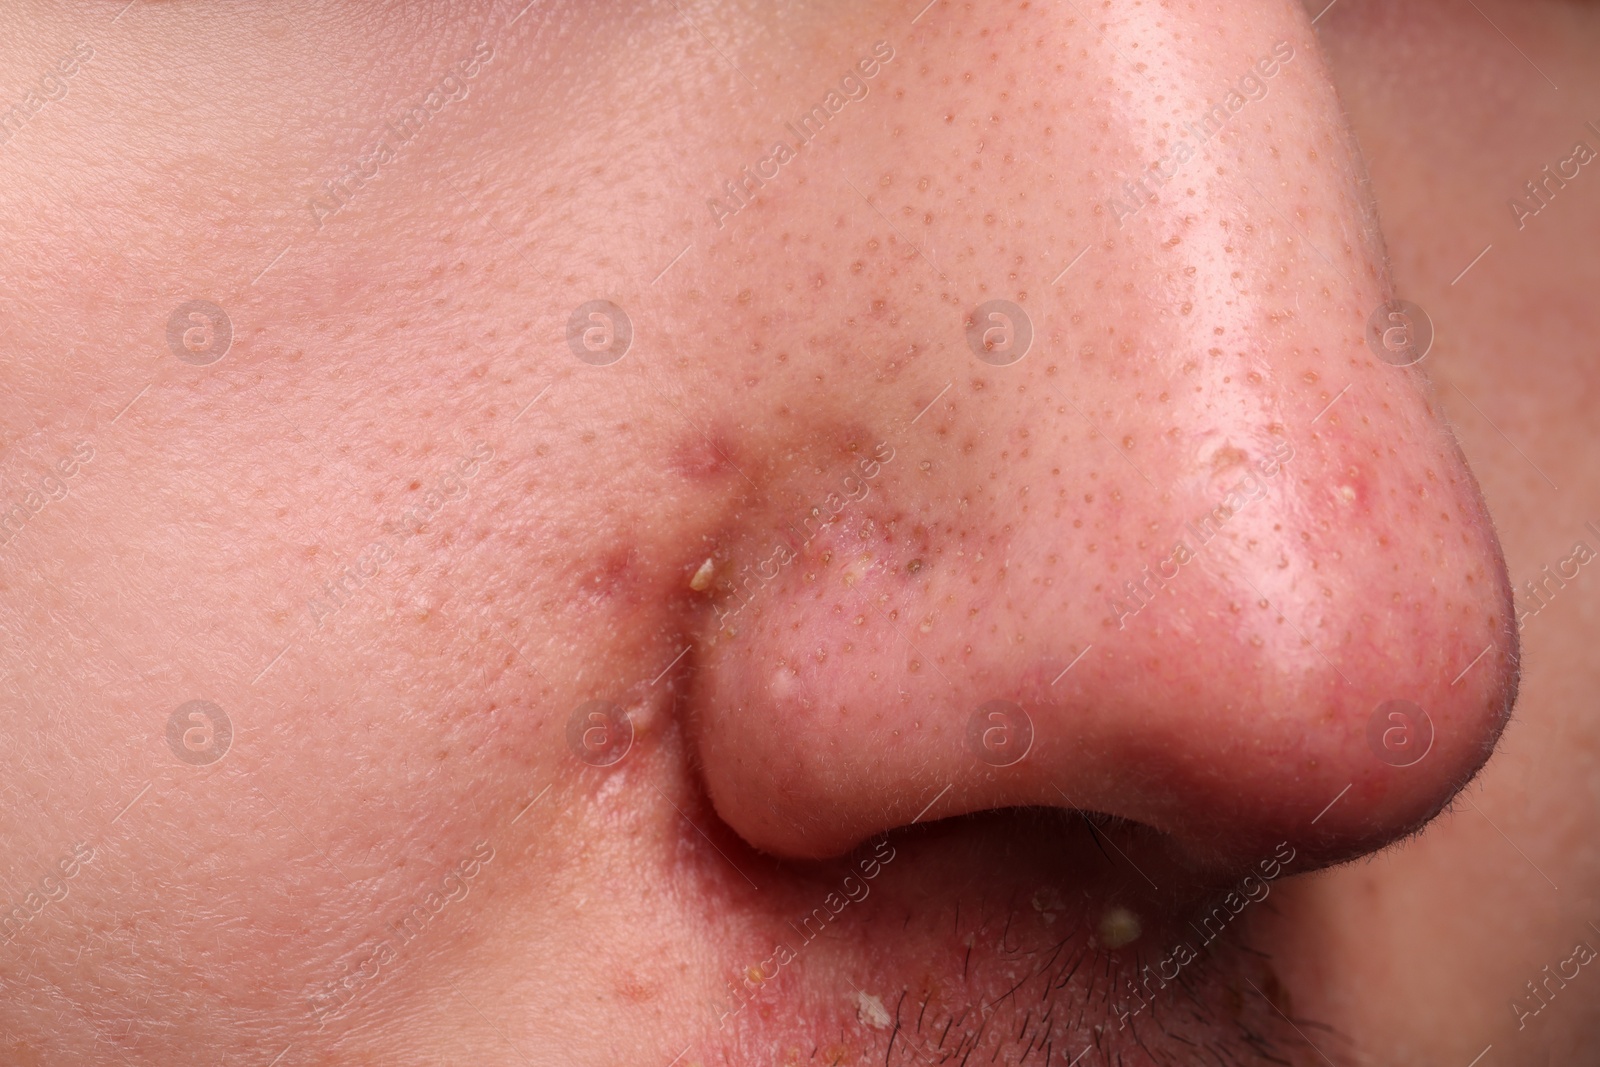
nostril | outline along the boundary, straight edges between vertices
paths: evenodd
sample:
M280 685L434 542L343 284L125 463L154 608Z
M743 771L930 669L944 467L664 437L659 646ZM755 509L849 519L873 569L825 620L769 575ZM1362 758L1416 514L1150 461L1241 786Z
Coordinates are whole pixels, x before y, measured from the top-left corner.
M1146 497L1131 507L1132 480L1114 483L1125 513L1160 517L1102 530L1096 570L1062 556L1058 515L1031 524L983 510L941 533L907 517L940 509L965 489L885 476L881 491L801 545L740 612L736 627L716 626L689 698L693 734L712 801L724 820L754 846L783 857L828 858L886 830L988 809L1037 804L1095 811L1149 827L1192 867L1233 867L1288 841L1305 869L1359 855L1413 830L1437 813L1487 758L1514 699L1517 646L1504 567L1471 482L1437 434L1413 425L1405 447L1373 463L1371 444L1336 423L1292 449L1218 446L1196 492Z

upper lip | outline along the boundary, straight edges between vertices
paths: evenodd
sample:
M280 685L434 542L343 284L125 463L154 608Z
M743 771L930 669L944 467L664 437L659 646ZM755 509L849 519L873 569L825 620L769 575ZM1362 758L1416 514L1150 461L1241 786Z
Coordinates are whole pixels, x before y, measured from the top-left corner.
M1093 816L1050 809L975 814L879 836L838 861L782 864L746 851L737 861L763 885L746 910L762 914L727 960L718 1004L708 1012L693 1059L719 1048L729 1064L750 1063L751 1049L816 1051L818 1062L975 1062L1009 1054L1012 1063L1049 1051L1044 1063L1067 1063L1093 1046L1112 1064L1119 1050L1143 1049L1155 1062L1190 1063L1197 1043L1233 1050L1235 1063L1288 1054L1300 1041L1277 1000L1280 987L1269 958L1241 946L1249 914L1271 891L1271 881L1202 881L1166 856L1158 834ZM1128 936L1132 916L1138 936L1119 948L1105 944ZM867 879L861 863L874 856L879 869Z

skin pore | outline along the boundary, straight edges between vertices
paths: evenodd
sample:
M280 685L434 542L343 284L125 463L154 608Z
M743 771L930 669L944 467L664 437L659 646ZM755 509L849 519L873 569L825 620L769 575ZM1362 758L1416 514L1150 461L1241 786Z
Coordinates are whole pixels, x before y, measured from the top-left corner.
M19 6L5 19L0 205L11 229L0 251L0 505L0 665L11 757L1 812L0 1063L242 1064L1418 1063L1578 1063L1600 1045L1599 975L1574 945L1600 945L1591 649L1599 627L1574 542L1600 549L1596 443L1587 423L1598 201L1586 166L1523 220L1505 204L1600 121L1592 9L1571 3L1343 0L1319 19L1291 3L842 4L157 4ZM1364 336L1369 313L1396 293L1428 310L1437 338L1417 368L1377 358ZM1432 740L1414 763L1383 747L1385 707L1425 709ZM1546 564L1574 576L1529 599Z

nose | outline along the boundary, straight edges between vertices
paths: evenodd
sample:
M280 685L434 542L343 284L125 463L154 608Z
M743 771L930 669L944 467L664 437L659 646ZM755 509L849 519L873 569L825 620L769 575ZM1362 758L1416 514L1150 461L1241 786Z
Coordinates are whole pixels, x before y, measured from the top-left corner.
M1410 359L1425 350L1427 322L1413 310L1394 310L1372 210L1305 17L1296 4L1258 3L1217 14L1128 15L1093 25L1031 7L983 41L930 28L928 59L903 64L908 92L880 102L888 171L882 211L851 214L860 240L893 244L904 223L940 208L947 277L914 279L911 255L861 279L888 292L920 353L913 376L851 398L851 425L878 429L810 443L805 485L742 513L717 552L688 721L710 796L721 816L752 845L786 857L829 857L883 830L987 809L1045 805L1109 814L1147 827L1196 864L1253 862L1287 841L1307 865L1337 861L1379 847L1431 819L1487 758L1512 703L1517 650L1504 565L1477 489ZM998 50L1010 64L978 107L953 71ZM977 135L940 117L976 111L985 118Z

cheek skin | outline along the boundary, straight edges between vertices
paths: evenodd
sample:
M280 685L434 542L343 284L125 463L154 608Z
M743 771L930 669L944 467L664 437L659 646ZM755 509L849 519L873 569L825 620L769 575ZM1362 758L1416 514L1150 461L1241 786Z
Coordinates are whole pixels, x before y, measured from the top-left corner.
M819 141L719 230L702 201L781 137L766 96L729 91L724 57L647 26L652 10L589 5L500 27L495 62L348 208L314 231L296 200L371 145L367 122L414 103L483 27L434 20L377 62L359 61L360 26L307 24L273 51L226 19L192 28L190 62L141 84L138 48L103 57L130 74L73 85L74 124L30 129L32 154L0 153L7 216L39 231L7 272L32 308L1 363L59 384L3 421L95 425L93 460L19 545L10 605L41 603L62 620L88 605L116 648L81 641L70 659L6 649L5 676L37 680L21 734L50 742L17 762L18 795L54 796L68 779L92 794L49 826L8 826L15 851L47 855L162 769L156 789L100 845L133 875L73 881L71 911L125 938L64 987L100 1012L65 1017L51 974L26 1011L31 1043L89 1063L104 1050L94 1017L147 1018L152 989L208 1000L193 1032L132 1035L161 1060L244 1058L308 1022L307 1002L373 959L360 1009L411 1021L402 1034L369 1026L342 1051L455 1033L465 1015L441 976L473 974L469 995L524 1048L611 1049L620 1062L666 1062L705 1026L724 973L771 953L770 931L819 902L809 886L790 893L745 842L788 856L828 856L886 826L1004 804L1072 802L1148 823L1193 853L1255 861L1292 836L1295 874L1421 819L1488 752L1512 658L1496 552L1471 483L1409 372L1373 364L1360 327L1385 289L1365 207L1302 16L1284 4L1096 13L1019 3L963 12L830 11L810 40L828 58L738 54L743 69L796 107L811 105L882 38L897 48ZM927 858L944 880L914 878L915 848L884 867L858 917L913 888L927 943L946 953L952 1015L1009 994L1011 959L966 988L965 948L939 908L1026 847ZM226 361L142 393L150 346L176 299L226 295L239 335ZM1173 543L1286 444L1294 455L1148 605L1117 626L1107 599L1173 555ZM214 774L172 763L159 727L174 701L209 693L238 713L236 748ZM1370 759L1363 731L1374 704L1397 696L1427 706L1439 731L1431 757L1407 778ZM1206 149L1177 164L1178 120L1191 121L1282 39L1296 56ZM583 766L566 745L568 714L593 697L627 702L636 730L634 754L614 769ZM568 358L567 314L600 295L626 307L637 333L628 358L604 369ZM966 744L972 710L995 698L1021 702L1036 727L1028 759L1003 771L975 763ZM430 930L441 955L370 947L468 855L487 866ZM1027 357L997 369L967 348L966 321L990 298L1020 304L1035 329ZM167 886L177 866L206 908L166 910L161 944L135 943L153 898L123 888ZM664 41L615 82L593 76L590 42ZM655 1017L625 1006L573 1013L572 988L659 989ZM362 559L362 584L322 627L304 621L306 599ZM1121 225L1109 200L1156 160L1172 178ZM490 449L459 497L422 503L472 439ZM749 562L763 578L734 616L720 576ZM1074 880L1089 863L1052 855L1017 881ZM61 709L92 709L81 744L56 744ZM152 668L109 694L90 662ZM60 353L61 321L117 344ZM876 954L887 976L927 956L884 941ZM294 119L270 139L235 119L264 109ZM858 941L838 938L839 973L859 981ZM711 848L702 783L731 832ZM832 1001L794 1043L840 1029ZM805 536L793 532L813 505L837 519ZM162 117L178 99L195 122L176 131ZM31 928L41 948L71 945L46 924ZM687 584L708 557L718 577L702 592ZM1309 819L1347 783L1344 799L1308 833ZM140 45L169 55L164 21ZM139 309L103 293L158 293ZM229 491L195 493L197 471ZM1457 686L1456 670L1498 640Z
M1074 804L1155 826L1198 862L1249 860L1287 837L1305 846L1307 866L1359 853L1425 822L1486 757L1508 707L1514 656L1503 567L1475 486L1430 405L1420 373L1376 361L1362 338L1367 314L1389 295L1378 237L1327 76L1297 14L1284 10L1232 23L1200 44L1134 15L1104 31L1121 47L1172 55L1141 82L1114 71L1116 49L1090 49L1082 65L1084 27L1037 13L984 45L1006 55L1011 92L978 108L951 82L907 63L880 96L881 118L850 146L859 157L886 160L867 180L892 227L852 208L847 227L793 186L767 197L795 247L826 240L829 260L855 263L844 286L801 250L792 275L818 279L792 313L806 322L856 322L838 350L889 352L890 386L864 385L843 360L816 390L892 439L900 455L873 496L829 526L714 645L691 700L710 791L721 815L752 843L783 855L826 856L911 817L947 783L953 786L930 818L1013 804ZM1107 203L1280 41L1294 49L1259 100L1249 101L1132 216ZM963 309L995 297L1023 306L1037 335L1023 361L998 369L974 359L959 331ZM974 709L995 698L1022 704L1036 730L1029 759L998 776L972 758L965 736ZM1426 762L1400 777L1369 748L1367 721L1386 700L1409 700L1428 711L1436 736ZM761 299L734 329L770 351L792 342ZM978 65L988 54L952 30L944 45ZM1168 574L1179 541L1194 557L1163 583L1145 572ZM1086 254L1057 286L1050 281L1081 249ZM772 240L773 219L753 239Z

